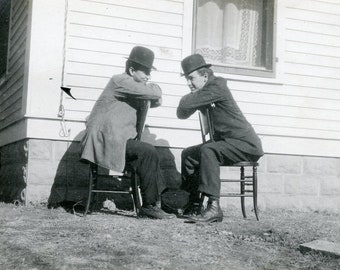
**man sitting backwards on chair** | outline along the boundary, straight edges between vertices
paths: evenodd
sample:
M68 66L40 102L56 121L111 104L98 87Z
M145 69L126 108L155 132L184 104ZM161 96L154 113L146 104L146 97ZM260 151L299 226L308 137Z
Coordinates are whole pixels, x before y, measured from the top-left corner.
M151 68L153 69L154 54L150 49L136 45L132 50L126 62L125 72L121 74L113 76L95 104L88 119L86 127L86 133L81 143L82 152L81 158L96 164L107 169L122 172L127 162L134 162L136 168L136 172L139 176L143 206L140 211L140 214L147 217L162 219L174 217L174 215L167 214L156 205L156 201L159 200L160 195L166 188L160 169L158 156L155 149L152 145L139 141L135 140L137 133L137 113L142 101L151 100L151 107L156 107L160 105L162 92L160 87L153 83L147 83L150 77Z
M191 92L181 98L180 102L177 109L177 117L181 119L189 118L196 110L202 110L209 107L210 115L213 128L213 136L214 142L210 141L205 143L187 148L182 152L182 175L184 188L190 192L190 197L191 207L188 208L187 214L192 222L207 222L222 221L223 215L219 203L221 185L220 182L220 165L230 165L242 161L257 161L264 154L262 148L261 142L250 123L246 119L239 108L227 86L227 82L224 78L215 76L210 68L211 65L206 63L203 57L199 54L194 54L183 59L181 63L184 75L186 79ZM208 203L206 209L202 211L202 200L200 194L208 197Z

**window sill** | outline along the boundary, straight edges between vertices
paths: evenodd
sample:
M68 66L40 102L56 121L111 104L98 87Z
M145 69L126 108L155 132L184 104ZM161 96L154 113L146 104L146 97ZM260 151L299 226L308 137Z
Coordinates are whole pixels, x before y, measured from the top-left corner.
M270 84L277 85L281 85L283 84L283 80L278 75L276 78L272 78L247 75L238 75L222 73L215 72L213 73L217 76L220 76L230 81L235 81L252 82Z

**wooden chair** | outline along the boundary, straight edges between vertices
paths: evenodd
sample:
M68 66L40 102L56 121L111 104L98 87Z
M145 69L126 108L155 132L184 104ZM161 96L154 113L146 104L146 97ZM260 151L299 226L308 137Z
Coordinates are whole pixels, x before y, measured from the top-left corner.
M259 164L256 162L242 161L236 163L232 165L222 165L221 167L240 167L240 175L239 179L220 179L222 183L228 183L236 182L240 183L240 192L234 193L233 192L223 193L220 194L221 197L241 197L241 207L242 213L244 218L246 218L245 203L245 197L253 197L253 204L255 215L257 220L259 220L258 214L257 199L257 168ZM213 136L214 131L213 124L211 117L210 112L215 106L213 102L210 106L199 112L199 118L201 130L202 140L204 144L209 140L213 142L214 140ZM247 176L249 170L245 170L245 168L251 168L251 174Z
M110 177L120 181L124 178L130 179L130 186L128 190L110 190L99 188L98 181L100 176L107 176L107 174L99 174L99 170L98 165L94 163L90 163L89 170L89 178L88 195L84 213L84 217L87 215L93 203L93 198L95 194L101 193L122 194L126 194L130 195L138 218L141 205L140 195L139 191L138 176L135 171L135 168L131 164L127 164L124 173L114 172L110 171ZM151 103L150 101L141 101L140 109L138 113L137 122L137 135L135 140L140 140L144 129L147 113Z

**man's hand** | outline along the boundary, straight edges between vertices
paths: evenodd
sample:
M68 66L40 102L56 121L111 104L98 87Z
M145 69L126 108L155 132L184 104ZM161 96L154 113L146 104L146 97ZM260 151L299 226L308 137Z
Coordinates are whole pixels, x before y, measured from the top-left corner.
M152 108L161 106L162 104L162 98L161 97L157 100L152 100L151 102L151 106Z

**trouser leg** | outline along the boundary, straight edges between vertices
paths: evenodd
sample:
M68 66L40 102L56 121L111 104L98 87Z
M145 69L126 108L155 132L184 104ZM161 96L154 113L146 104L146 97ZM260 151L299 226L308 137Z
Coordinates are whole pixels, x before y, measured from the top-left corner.
M159 199L160 195L166 188L165 182L161 173L160 166L159 158L155 147L149 144L140 141L128 140L126 148L126 158L127 162L133 162L137 173L139 177L140 181L140 186L143 204L144 205L154 204Z
M203 145L195 145L197 146L192 146L183 150L181 156L181 162L182 184L182 188L191 194L189 199L191 203L199 202L199 194L198 190L199 182L199 165L200 147Z
M198 190L212 198L219 199L220 195L221 184L220 179L220 165L231 165L237 162L242 161L250 161L252 158L252 156L248 154L241 151L234 146L223 141L219 141L217 142L210 142L203 145L200 149L200 184Z
M220 165L222 162L222 157L217 147L212 143L207 143L200 148L200 183L198 189L200 192L206 194L206 195L215 197L217 200L220 196L220 190L221 186L220 179Z

